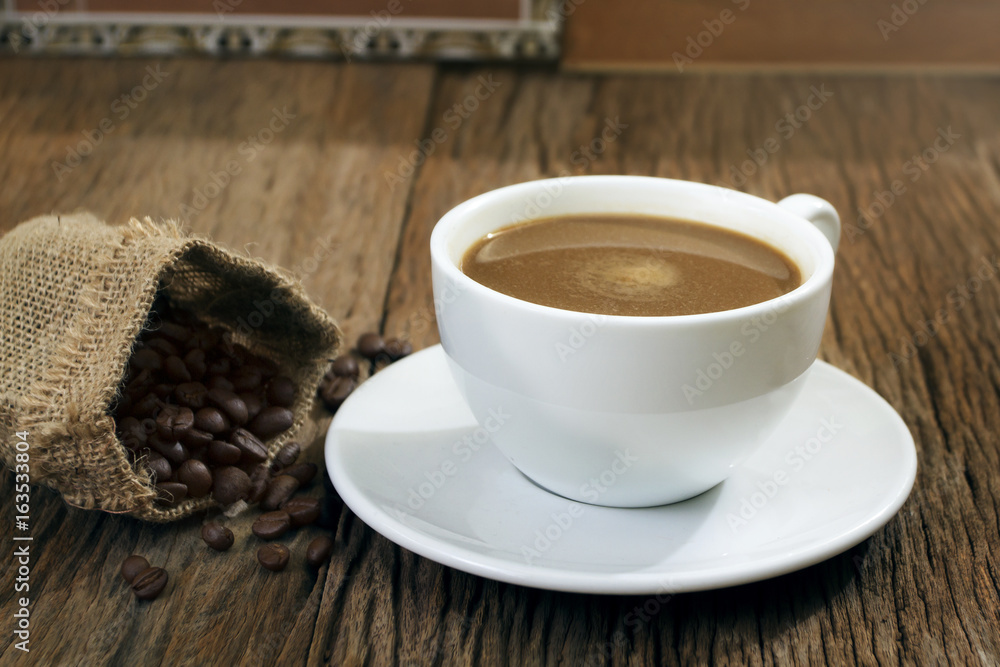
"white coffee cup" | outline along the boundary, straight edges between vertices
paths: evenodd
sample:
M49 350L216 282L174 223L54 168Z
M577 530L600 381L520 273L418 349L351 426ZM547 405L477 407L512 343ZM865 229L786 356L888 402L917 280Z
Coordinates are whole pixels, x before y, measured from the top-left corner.
M725 188L683 181L635 176L581 176L528 182L488 192L456 206L439 221L430 236L434 299L442 345L457 383L479 423L512 464L541 487L573 500L615 507L653 506L691 498L715 486L771 435L792 406L817 355L828 308L840 221L832 206L820 198L799 194L775 203ZM524 220L584 213L640 214L687 219L743 232L783 251L800 268L803 284L782 297L739 309L694 315L653 317L595 315L538 305L497 292L470 279L459 269L464 252L484 235Z

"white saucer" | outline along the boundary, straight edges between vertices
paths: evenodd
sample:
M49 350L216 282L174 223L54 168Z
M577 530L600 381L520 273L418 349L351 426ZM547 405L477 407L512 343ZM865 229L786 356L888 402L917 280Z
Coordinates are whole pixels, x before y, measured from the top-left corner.
M339 409L326 438L326 465L339 494L356 515L384 536L411 551L454 568L501 581L554 590L616 594L647 594L703 590L752 582L797 570L842 552L873 534L899 510L912 486L917 468L914 442L902 420L882 398L858 380L817 360L797 405L776 435L720 485L690 501L649 509L612 509L573 502L540 489L515 469L489 441L475 449L476 424L454 384L441 347L436 345L394 364L364 383Z

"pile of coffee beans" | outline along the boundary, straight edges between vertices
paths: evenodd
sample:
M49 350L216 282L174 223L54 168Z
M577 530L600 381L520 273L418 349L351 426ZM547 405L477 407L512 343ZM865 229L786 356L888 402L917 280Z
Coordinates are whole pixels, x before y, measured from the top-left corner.
M141 334L130 359L119 402L114 413L119 438L125 446L134 465L144 465L152 471L161 504L171 506L187 498L211 496L225 507L239 500L250 500L254 478L269 453L266 442L291 427L297 387L271 360L253 354L243 346L231 342L221 329L209 327L186 311L172 307L164 298L158 298L150 315L150 324Z
M318 474L316 464L297 462L302 447L296 442L286 443L267 467L267 441L291 427L297 387L274 363L230 342L220 329L210 328L191 315L158 298L151 314L152 325L140 336L132 356L115 415L118 434L135 466L144 463L152 472L161 495L157 502L170 506L186 498L211 496L224 507L241 500L261 510L250 531L265 542L256 550L259 564L270 571L284 571L293 556L287 546L274 542L293 530L316 523L332 529L340 510L340 501L331 486L324 501L297 493L308 486ZM329 411L334 413L365 377L413 352L410 342L369 332L359 337L355 348L333 361L317 392ZM150 567L145 558L133 554L121 565L121 572L137 597L151 600L161 593L169 578L164 568ZM232 530L215 519L202 525L201 537L208 547L220 552L229 550L237 540ZM335 541L326 534L313 538L304 552L306 564L317 569L330 560Z
M413 352L412 344L404 339L396 338L385 339L377 332L366 332L359 337L354 349L334 360L321 382L318 393L328 410L335 413L360 382L362 363L368 364L369 374L405 357Z
M126 582L130 584L133 592L138 599L149 600L154 599L163 591L168 581L168 574L163 568L150 566L147 560L141 556L133 555L125 559L121 567L121 573Z

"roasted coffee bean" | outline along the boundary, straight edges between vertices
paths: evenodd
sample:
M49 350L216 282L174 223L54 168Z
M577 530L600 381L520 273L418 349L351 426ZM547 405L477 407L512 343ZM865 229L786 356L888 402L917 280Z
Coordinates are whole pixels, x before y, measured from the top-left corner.
M299 527L313 523L319 518L320 512L320 503L317 499L309 497L293 497L281 505L281 510L287 513L291 520L292 527Z
M194 414L190 408L171 405L166 405L161 410L156 418L157 432L163 439L170 439L179 440L192 428L194 421Z
M301 447L299 443L292 441L284 445L276 454L272 467L276 471L294 464L301 452Z
M180 405L188 407L196 411L206 407L207 388L200 382L189 382L177 385L173 391L173 395Z
M251 391L256 389L262 385L262 374L260 368L254 365L243 365L232 374L231 379L234 386L234 390L238 392Z
M388 356L390 360L394 362L402 358L407 356L413 352L412 344L408 341L394 338L386 341L385 346L385 352Z
M136 555L131 555L124 560L121 566L121 573L124 579L130 584L133 582L137 575L150 567L148 562L144 557Z
M176 343L183 344L187 342L192 335L190 329L181 325L168 321L162 321L156 331L156 333L169 339Z
M160 337L156 337L145 341L143 345L145 348L153 350L159 354L164 358L174 355L178 355L178 350L175 345L165 338Z
M226 466L215 471L212 492L214 498L220 505L227 506L247 498L250 490L250 477L242 470L232 466Z
M347 355L342 355L335 359L331 367L332 374L339 377L343 377L358 378L360 371L359 364L353 356Z
M149 386L154 382L153 370L148 369L139 370L131 365L128 374L127 391L136 395L147 391Z
M138 416L152 416L158 411L161 401L157 395L153 393L148 393L133 402L131 410L132 414Z
M241 457L241 450L237 447L227 442L215 440L208 445L208 458L215 463L223 465L232 465L237 463Z
M181 437L181 441L189 448L195 450L199 450L208 446L214 439L213 435L207 432L196 428L192 428Z
M222 389L228 391L234 391L234 384L229 378L223 375L211 375L207 383L207 387L210 389Z
M143 427L141 422L135 417L129 416L119 421L117 431L120 441L127 447L134 450L142 447L147 443L148 434Z
M188 490L185 484L177 482L162 482L155 485L159 492L158 502L168 506L175 506L187 497Z
M173 473L172 467L165 457L154 451L149 451L146 461L147 465L153 473L154 477L154 484L158 481L163 482L168 481Z
M234 544L234 533L228 528L214 521L204 524L201 530L201 537L208 546L217 551L226 551Z
M293 477L298 480L301 488L306 487L313 479L316 475L317 471L317 466L313 463L298 463L284 469L281 474Z
M266 493L271 479L269 469L262 464L255 467L250 474L251 484L251 490L249 495L248 502L252 504L260 502Z
M186 447L178 441L170 440L165 440L158 435L154 435L149 438L148 443L154 450L166 458L173 464L179 464L191 457Z
M254 434L247 430L242 428L235 428L230 436L229 442L239 448L243 461L247 463L258 463L267 460L267 449L261 441Z
M159 399L164 400L168 398L173 391L175 385L166 382L153 385L150 389L151 393L157 396Z
M231 362L227 357L217 357L208 361L207 370L208 373L214 376L225 376L231 373L232 369ZM227 387L231 390L232 390L232 387Z
M261 508L266 511L271 511L279 509L299 488L301 485L298 479L289 475L282 474L275 477L271 480L267 490L261 502Z
M253 392L242 392L244 393L237 394L247 407L248 416L248 420L251 420L255 418L265 406L262 398Z
M332 412L336 412L346 399L356 388L355 379L348 377L335 377L329 380L324 380L321 384L319 390L320 397L327 408Z
M182 464L178 469L176 475L177 481L186 485L188 493L191 497L200 498L208 495L212 487L213 480L212 475L208 467L200 461L193 459L189 459Z
M196 450L191 451L191 460L199 461L203 463L211 469L213 468L214 462L208 457L207 447L203 447Z
M247 406L238 395L231 391L220 388L215 388L208 391L207 398L208 404L221 410L229 419L233 425L241 426L247 423L248 417Z
M385 342L381 336L375 332L362 333L357 342L357 350L363 357L374 360L377 356L385 351Z
M267 385L266 396L269 404L274 406L289 407L293 405L295 397L296 389L294 382L288 376L279 375L272 378Z
M143 393L147 392L149 387L152 385L156 378L152 370L146 369L141 370L130 365L127 374L127 380L126 391L136 397Z
M292 411L286 408L277 406L270 406L263 409L250 423L247 428L262 440L267 440L290 428L293 424L294 418Z
M179 383L192 381L191 374L183 360L178 356L172 355L165 358L163 364L166 375L173 381Z
M291 527L291 519L289 515L283 511L279 510L277 511L271 511L260 515L254 522L252 526L252 532L257 536L266 540L271 540L279 538L285 534Z
M130 362L133 367L142 370L148 369L151 370L161 370L163 361L161 355L155 351L147 348L143 348L134 352L131 357Z
M168 574L163 568L157 567L149 567L136 575L132 582L132 589L136 597L146 600L150 600L156 598L164 589L168 581Z
M183 359L192 380L199 380L203 378L207 371L206 351L197 348L187 352Z
M279 571L284 570L288 563L290 555L288 548L280 544L269 543L261 546L258 550L257 557L262 566L271 571Z
M194 418L194 426L199 429L214 434L219 434L229 430L230 426L229 421L219 409L212 407L204 407L196 412Z
M332 554L334 545L333 540L327 536L320 536L311 541L307 547L306 556L307 563L311 566L318 568L327 562Z

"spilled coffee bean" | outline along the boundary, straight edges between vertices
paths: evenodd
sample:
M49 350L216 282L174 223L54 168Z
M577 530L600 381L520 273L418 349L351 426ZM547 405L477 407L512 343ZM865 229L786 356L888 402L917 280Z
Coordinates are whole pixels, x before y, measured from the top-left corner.
M373 373L386 365L410 355L413 351L412 343L403 338L391 338L387 340L376 332L366 332L359 337L353 354L343 354L333 360L318 389L317 393L328 410L335 413L357 386L361 370L359 359L363 359Z
M281 508L286 501L299 489L301 482L296 477L286 474L281 474L271 480L264 496L260 503L261 509L268 511L272 511Z
M150 600L155 598L163 591L168 581L168 577L167 573L163 568L157 567L149 567L136 575L132 582L132 589L136 597L145 600Z
M262 566L271 571L279 571L284 570L289 561L290 555L288 548L281 544L269 543L261 546L258 550L257 555L258 560Z
M385 342L385 352L389 359L394 362L407 356L413 352L412 344L404 340L393 338Z
M349 377L345 377L335 376L336 377L322 383L319 391L322 401L331 412L336 412L351 393L355 390L356 386L355 380Z
M252 531L256 536L266 540L271 540L279 538L289 531L291 527L291 518L286 512L280 510L263 513L254 522L252 526Z
M209 522L204 525L201 530L201 536L203 540L208 546L217 551L224 551L229 549L234 543L234 534L229 528L222 525L217 522Z
M345 377L356 378L359 376L360 370L357 360L353 357L349 355L343 355L336 358L332 364L331 371L336 377Z
M319 518L320 512L320 503L317 499L308 497L289 498L280 508L290 517L292 527L294 528L312 524Z
M122 562L121 569L121 573L126 582L131 584L137 575L150 567L148 562L144 557L136 555L131 555Z
M374 360L378 355L385 351L385 342L381 336L375 332L366 332L361 335L357 342L357 350L360 355L370 360Z
M298 442L289 442L281 448L275 457L274 463L272 465L272 469L276 471L289 466L293 465L298 458L301 452L301 447Z
M320 536L311 541L307 548L306 555L306 559L308 564L313 567L318 568L328 561L332 553L334 545L333 540L327 536Z

